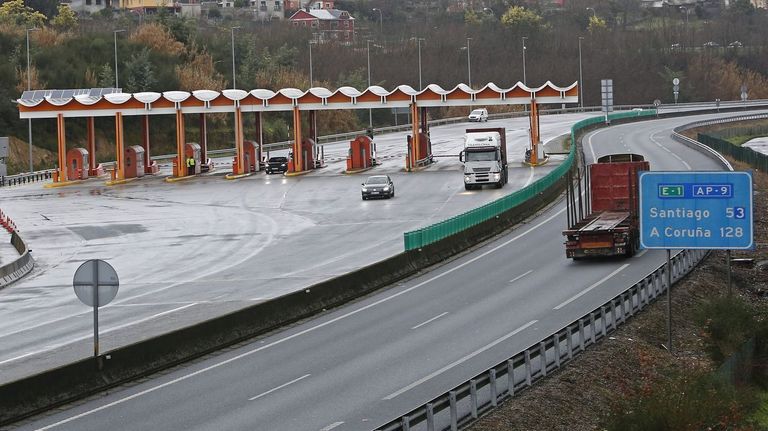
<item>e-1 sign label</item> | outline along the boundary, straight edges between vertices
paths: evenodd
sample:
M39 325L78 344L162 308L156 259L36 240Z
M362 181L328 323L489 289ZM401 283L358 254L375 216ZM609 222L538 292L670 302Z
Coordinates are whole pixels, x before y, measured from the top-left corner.
M750 172L642 172L640 176L640 236L642 247L653 249L686 248L715 249L753 249L752 192L752 178Z

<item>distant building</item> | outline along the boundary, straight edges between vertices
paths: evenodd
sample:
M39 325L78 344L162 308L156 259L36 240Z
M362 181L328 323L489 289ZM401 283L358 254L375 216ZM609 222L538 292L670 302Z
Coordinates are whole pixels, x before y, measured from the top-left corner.
M285 0L285 11L296 11L300 9L335 9L335 0Z
M79 14L92 14L97 13L104 9L112 6L112 0L71 0L69 1L62 1L63 4L67 4L73 11Z
M355 34L355 19L346 11L334 9L301 9L294 13L289 19L294 27L300 27L311 28L313 33L316 33L321 40L326 40L348 42L354 40Z
M152 13L156 13L159 8L166 8L174 13L181 13L181 6L179 2L177 2L166 0L115 0L119 7L128 11L131 12L143 14Z
M283 20L285 13L285 1L279 0L249 0L254 13L254 18L264 21L275 20Z

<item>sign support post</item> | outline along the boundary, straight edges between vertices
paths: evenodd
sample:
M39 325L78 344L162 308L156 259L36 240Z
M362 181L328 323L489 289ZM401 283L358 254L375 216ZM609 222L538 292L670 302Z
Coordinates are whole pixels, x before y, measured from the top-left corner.
M114 299L117 293L119 285L119 279L113 267L103 260L92 259L85 262L77 269L73 278L73 286L77 297L86 305L93 307L94 336L94 358L96 361L97 369L101 370L103 365L100 357L99 346L98 307L106 305Z
M750 172L705 171L695 172L647 172L640 173L640 240L642 249L666 249L667 319L667 349L672 352L672 324L671 293L673 268L671 253L672 249L687 249L726 250L727 260L727 283L728 295L732 295L731 278L731 249L754 249L753 226L752 177Z

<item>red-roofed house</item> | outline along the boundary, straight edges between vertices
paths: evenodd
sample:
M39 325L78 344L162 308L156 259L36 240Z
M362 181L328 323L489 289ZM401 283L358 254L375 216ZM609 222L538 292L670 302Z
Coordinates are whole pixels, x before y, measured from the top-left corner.
M289 19L293 26L311 28L314 33L317 33L322 40L336 40L345 42L354 40L355 33L354 18L346 11L334 9L301 9L294 13Z

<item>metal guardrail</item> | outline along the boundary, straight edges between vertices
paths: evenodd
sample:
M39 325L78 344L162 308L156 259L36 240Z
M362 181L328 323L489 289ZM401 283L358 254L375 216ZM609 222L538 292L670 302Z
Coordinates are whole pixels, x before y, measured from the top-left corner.
M375 429L379 431L405 431L419 426L429 431L448 430L455 431L473 421L487 411L496 407L501 401L514 396L566 364L577 354L606 337L629 318L646 307L670 288L666 283L666 265L664 264L620 294L566 326L527 348L424 404L404 414L397 419ZM672 279L673 283L687 274L708 252L703 250L684 250L672 258Z
M0 177L0 187L10 186L24 184L32 182L40 181L52 178L53 172L56 170L50 169L49 170L37 171L29 173L24 173L8 176Z
M14 230L11 235L11 243L21 255L16 260L0 267L0 288L3 288L27 274L34 268L34 261L27 246L19 235L17 231Z
M666 264L661 264L649 275L644 277L629 288L583 316L502 362L480 373L473 378L428 401L416 408L403 413L393 420L374 429L378 431L408 431L416 427L430 431L441 430L455 431L472 422L485 412L494 408L502 401L515 395L564 365L587 347L606 337L628 318L640 311L671 287L666 284ZM671 259L672 284L683 277L691 270L708 254L708 250L682 250ZM699 150L719 161L728 169L733 169L722 156L698 142Z

